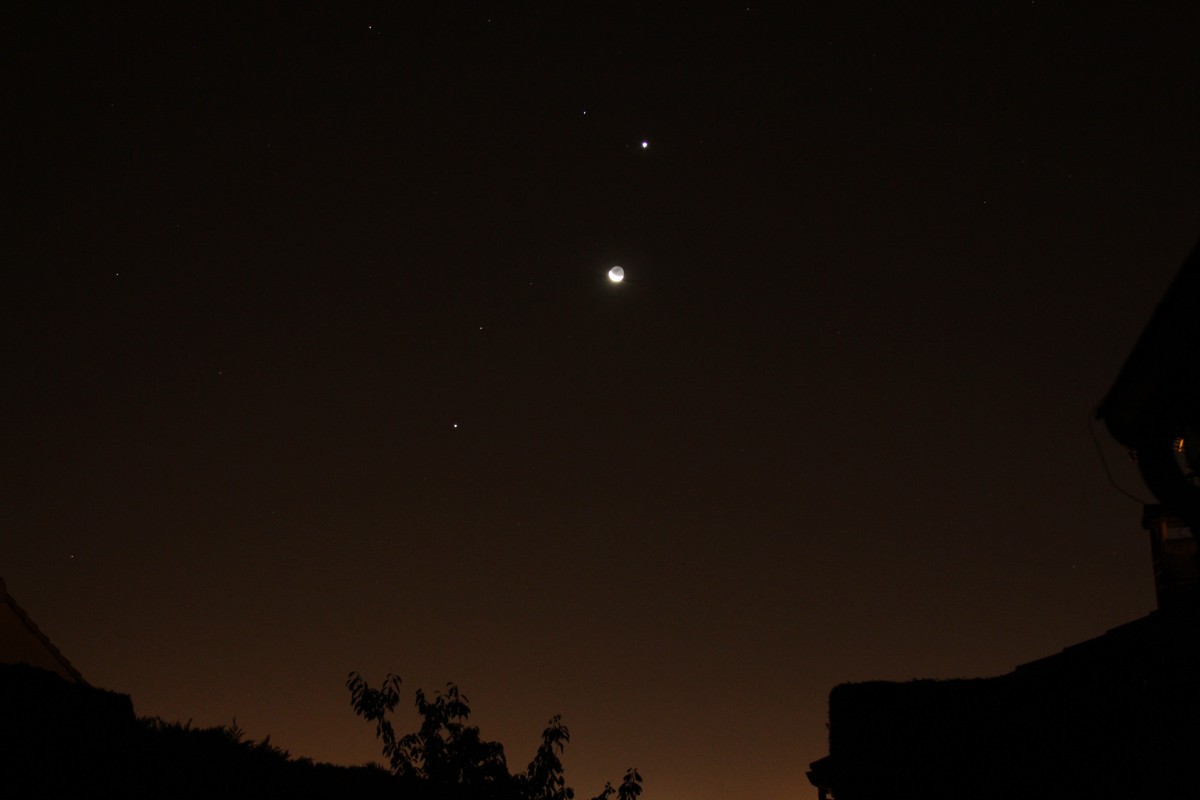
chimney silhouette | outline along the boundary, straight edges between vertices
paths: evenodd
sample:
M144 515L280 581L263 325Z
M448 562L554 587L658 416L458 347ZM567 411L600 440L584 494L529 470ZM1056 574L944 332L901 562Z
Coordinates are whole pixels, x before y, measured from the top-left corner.
M1200 562L1196 536L1192 529L1182 520L1172 515L1160 505L1153 504L1144 506L1142 524L1150 536L1157 605L1160 610L1200 609Z

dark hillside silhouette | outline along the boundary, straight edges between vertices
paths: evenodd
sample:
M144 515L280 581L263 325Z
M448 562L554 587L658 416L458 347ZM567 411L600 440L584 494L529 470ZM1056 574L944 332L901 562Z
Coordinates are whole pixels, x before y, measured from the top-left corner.
M380 767L342 767L293 758L267 741L246 741L237 726L206 728L135 716L130 697L69 681L52 672L23 664L0 665L0 797L95 797L106 796L144 798L325 798L340 797L406 799L396 778Z
M478 728L464 724L470 712L467 700L453 685L429 698L417 691L417 708L424 720L419 731L397 738L385 716L397 706L399 680L389 676L382 689L372 689L354 675L349 683L356 712L375 722L393 771L378 766L342 767L294 757L266 740L248 741L237 724L208 728L136 716L129 696L70 681L48 670L23 664L1 664L0 669L0 797L100 796L174 798L386 798L390 800L572 800L574 793L565 783L560 757L570 734L557 716L550 721L536 755L523 773L510 774L501 744L482 740ZM631 768L618 788L607 785L597 800L636 800L641 792L641 775Z

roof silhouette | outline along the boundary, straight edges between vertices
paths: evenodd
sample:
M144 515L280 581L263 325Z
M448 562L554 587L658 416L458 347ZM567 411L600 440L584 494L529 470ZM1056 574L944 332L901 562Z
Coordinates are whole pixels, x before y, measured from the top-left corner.
M68 681L84 685L90 685L82 675L40 629L8 592L4 580L0 577L0 664L26 664L53 672Z

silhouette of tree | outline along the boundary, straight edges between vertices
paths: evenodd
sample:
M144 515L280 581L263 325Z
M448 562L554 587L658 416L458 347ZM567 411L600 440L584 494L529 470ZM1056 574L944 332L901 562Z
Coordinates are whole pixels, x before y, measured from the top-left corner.
M615 789L610 782L606 782L604 790L592 800L608 800L615 792L618 796L618 800L636 800L642 792L642 778L636 768L629 768L626 773L619 789Z
M638 771L634 768L629 768L618 791L618 800L636 800L640 795L642 791L642 778Z
M542 743L521 779L524 790L524 796L530 800L572 800L574 793L566 784L560 757L565 745L570 740L568 728L561 722L561 716L556 715L549 721L548 726L543 732Z
M379 689L370 688L358 673L352 672L347 682L347 687L351 693L351 702L357 715L364 717L367 721L376 723L376 736L383 742L383 755L388 758L394 772L402 775L409 774L408 763L399 750L391 723L387 720L386 715L394 710L399 701L400 678L389 673Z
M561 757L570 737L568 728L556 714L542 733L542 742L524 774L509 774L502 744L483 740L477 727L466 725L470 712L469 701L452 682L430 700L422 690L416 690L416 708L422 719L419 729L398 739L388 717L399 704L401 679L389 673L380 688L371 688L358 672L351 672L346 683L355 713L376 725L376 734L394 773L434 797L497 800L574 800L574 791L566 784ZM619 789L614 790L610 782L597 800L606 800L616 791L619 800L636 800L642 791L640 773L629 768Z

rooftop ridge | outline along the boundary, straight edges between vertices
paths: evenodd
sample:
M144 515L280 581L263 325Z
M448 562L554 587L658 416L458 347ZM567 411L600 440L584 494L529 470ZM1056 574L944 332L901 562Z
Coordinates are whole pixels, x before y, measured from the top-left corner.
M91 685L40 629L25 611L8 592L6 582L0 576L0 594L4 603L11 609L17 618L26 628L42 645L53 658L74 681L86 686Z

